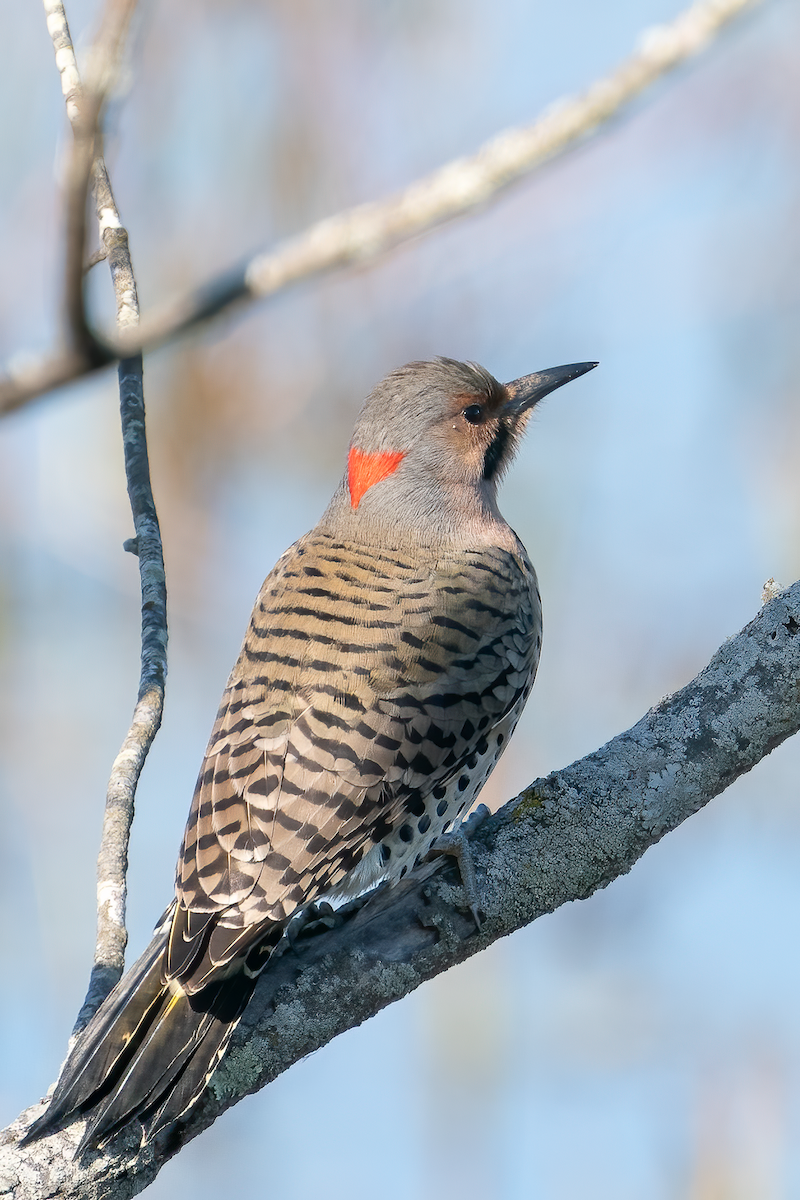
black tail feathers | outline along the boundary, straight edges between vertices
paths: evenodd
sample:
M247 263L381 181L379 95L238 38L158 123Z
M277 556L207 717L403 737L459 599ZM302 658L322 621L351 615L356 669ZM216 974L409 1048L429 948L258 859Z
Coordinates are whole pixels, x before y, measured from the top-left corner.
M163 982L163 964L168 932L162 925L145 952L117 985L78 1038L62 1070L47 1111L26 1131L25 1143L52 1132L81 1114L89 1118L78 1152L101 1145L132 1119L140 1120L147 1141L173 1124L198 1100L252 994L256 979L241 969L213 982L190 996L176 982Z

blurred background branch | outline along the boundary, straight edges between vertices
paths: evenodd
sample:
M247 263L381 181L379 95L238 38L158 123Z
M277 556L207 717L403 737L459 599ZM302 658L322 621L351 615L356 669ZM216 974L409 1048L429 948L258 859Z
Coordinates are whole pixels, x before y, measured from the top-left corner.
M66 384L123 355L146 352L177 337L238 303L268 296L333 269L370 262L388 250L445 222L489 203L510 184L527 175L575 143L598 131L649 85L706 47L729 21L761 0L698 0L671 22L642 33L637 50L609 75L595 82L581 96L558 99L530 126L506 129L484 144L474 155L450 162L386 200L357 206L320 222L271 251L257 255L241 269L229 271L177 303L163 306L141 322L135 333L130 327L118 331L123 337L101 341L86 328L78 272L83 266L68 259L67 286L73 352L26 365L23 372L0 378L0 412L8 412L58 386ZM81 196L85 193L84 177L89 173L95 124L102 105L102 92L87 103L86 123L92 130L91 139L76 135L70 189L69 253L83 243ZM73 126L79 130L81 105L72 104ZM54 0L44 0L52 10L62 9ZM110 44L110 62L118 50ZM62 87L71 78L62 71ZM121 15L127 4L117 3ZM100 174L108 182L101 161Z

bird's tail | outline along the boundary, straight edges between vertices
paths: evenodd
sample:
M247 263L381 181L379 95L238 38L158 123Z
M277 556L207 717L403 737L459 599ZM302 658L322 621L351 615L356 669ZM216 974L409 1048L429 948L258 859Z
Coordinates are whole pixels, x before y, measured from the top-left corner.
M86 1113L88 1121L78 1152L100 1145L131 1119L141 1120L147 1140L174 1123L196 1102L218 1062L255 986L255 977L241 969L189 996L175 981L164 982L163 965L170 924L169 919L160 926L147 949L110 994L78 1038L63 1067L47 1111L26 1131L25 1142L54 1131L76 1116Z

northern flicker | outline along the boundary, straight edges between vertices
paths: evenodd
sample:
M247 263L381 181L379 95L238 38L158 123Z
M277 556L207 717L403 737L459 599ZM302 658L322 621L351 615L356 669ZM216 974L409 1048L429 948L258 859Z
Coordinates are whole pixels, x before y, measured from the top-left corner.
M344 476L319 524L284 553L262 586L237 663L226 687L197 784L176 871L176 894L149 946L85 1028L67 1059L48 1109L26 1136L39 1137L82 1113L88 1118L81 1148L97 1146L134 1118L150 1138L183 1116L201 1095L287 923L319 899L337 904L362 895L381 881L398 882L465 815L508 742L533 684L541 643L541 610L536 577L523 546L497 509L496 490L534 405L550 392L590 370L596 363L565 365L502 384L476 365L442 358L396 369L371 392L356 423Z

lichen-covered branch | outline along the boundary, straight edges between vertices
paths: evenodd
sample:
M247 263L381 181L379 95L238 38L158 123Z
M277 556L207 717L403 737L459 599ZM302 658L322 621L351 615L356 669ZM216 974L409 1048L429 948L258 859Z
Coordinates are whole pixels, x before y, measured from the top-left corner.
M19 1134L42 1109L37 1105L6 1130L0 1143L0 1184L17 1200L126 1198L137 1194L153 1179L162 1164L239 1099L270 1082L291 1065L434 976L567 901L584 898L626 872L648 848L728 786L800 727L800 581L768 602L741 633L725 642L696 680L649 711L636 725L587 757L535 783L480 825L471 840L485 921L477 934L454 868L436 863L396 888L377 894L340 927L302 940L297 951L271 961L206 1095L172 1139L140 1148L134 1130L123 1131L108 1147L76 1163L71 1157L80 1135L80 1123L18 1150Z
M145 424L142 357L136 355L122 360L119 367L120 406L126 475L136 537L126 546L139 556L142 597L142 664L138 696L131 725L110 774L97 867L97 930L94 960L87 995L76 1022L76 1031L83 1027L122 974L127 939L126 916L128 846L137 784L146 756L161 722L166 674L167 627L165 573L158 520L150 483ZM65 296L70 354L92 360L94 340L86 327L83 303L86 195L91 178L101 243L111 271L119 332L136 328L139 318L138 298L126 231L122 225L105 164L97 151L102 104L113 83L136 0L110 0L104 12L99 33L89 53L89 79L82 85L62 0L44 0L74 138L67 188L67 254Z
M754 7L760 0L698 0L670 23L647 31L641 37L636 51L608 76L594 83L583 94L554 102L533 124L500 132L473 155L450 162L388 199L358 206L324 220L174 304L167 305L145 318L137 330L103 342L94 337L96 362L79 361L75 355L61 354L31 363L13 375L0 378L0 413L9 411L122 355L148 350L169 341L235 304L270 296L294 284L347 265L372 261L384 252L451 219L487 205L509 185L527 175L558 154L598 131L647 87L706 47L735 16Z

